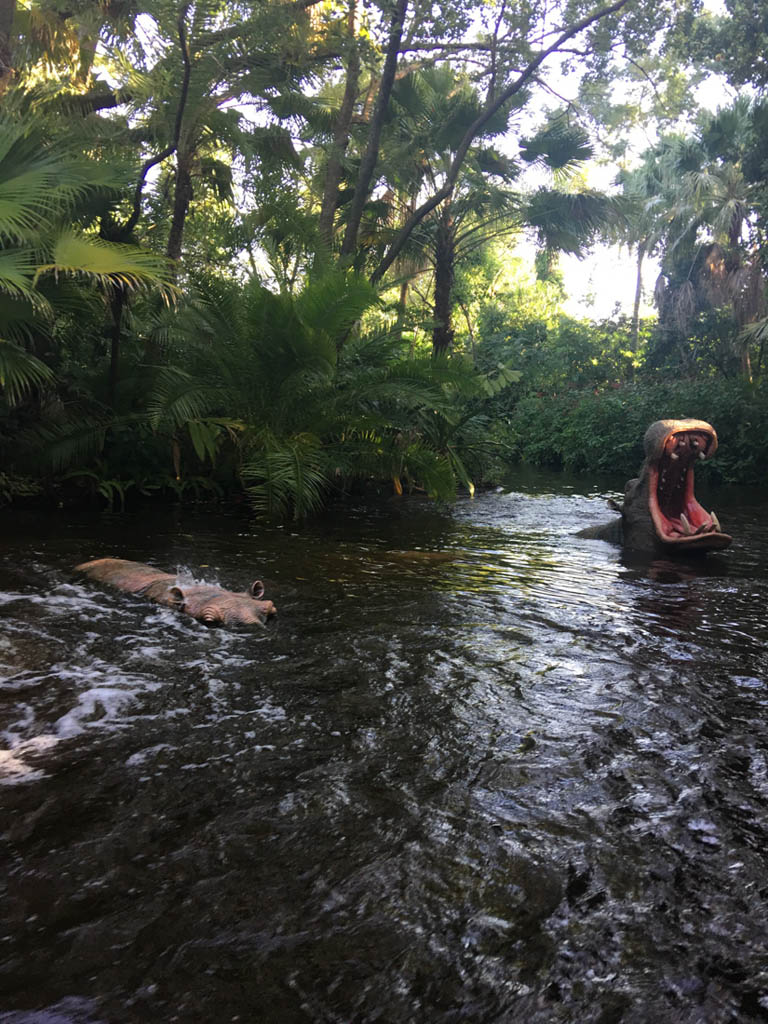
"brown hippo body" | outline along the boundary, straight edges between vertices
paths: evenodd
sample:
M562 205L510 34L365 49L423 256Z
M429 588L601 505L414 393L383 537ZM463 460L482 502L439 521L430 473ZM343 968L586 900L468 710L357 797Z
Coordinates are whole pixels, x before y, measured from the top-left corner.
M182 583L175 574L165 573L150 566L122 559L104 558L77 565L76 570L84 573L92 579L109 584L123 591L137 595L184 612L208 625L263 625L267 618L276 614L275 606L271 600L260 600L264 592L263 584L257 580L245 592L232 592L212 584Z
M707 512L696 499L694 491L694 466L714 456L718 443L716 432L708 422L692 419L667 419L657 421L648 428L644 437L645 458L638 477L627 483L623 506L612 505L621 517L608 524L589 528L580 532L578 536L595 538L623 544L626 549L648 552L684 554L722 549L730 545L732 538L723 532L715 512Z

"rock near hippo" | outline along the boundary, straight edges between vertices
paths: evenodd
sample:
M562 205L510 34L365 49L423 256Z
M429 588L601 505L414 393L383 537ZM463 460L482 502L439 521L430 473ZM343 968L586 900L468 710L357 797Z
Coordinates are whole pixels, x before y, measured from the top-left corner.
M115 558L102 558L75 566L76 570L95 580L186 613L207 625L218 626L263 625L266 619L277 614L272 600L261 600L265 586L257 579L246 592L231 592L213 584L181 583L175 574L165 573L148 565Z

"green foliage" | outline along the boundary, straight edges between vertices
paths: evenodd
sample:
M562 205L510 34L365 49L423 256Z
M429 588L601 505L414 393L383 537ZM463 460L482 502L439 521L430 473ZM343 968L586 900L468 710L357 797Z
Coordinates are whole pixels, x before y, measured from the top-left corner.
M53 378L53 374L49 367L40 360L11 343L0 339L0 388L9 404L13 405L27 392L42 385Z
M25 477L21 477L0 471L0 507L19 500L36 498L41 494L43 489L39 481Z
M287 518L291 513L295 521L322 510L328 485L322 453L322 443L319 438L308 434L299 434L279 439L264 431L253 443L242 472L254 510L274 518Z
M754 12L741 0L728 0L727 15L693 21L689 3L632 4L565 40L559 57L539 62L557 24L567 29L596 10L588 3L410 5L389 101L383 71L392 15L386 5L280 3L172 5L155 1L142 8L76 4L66 11L34 0L19 8L12 55L17 74L3 95L0 140L0 500L22 494L30 474L57 493L87 495L114 508L151 493L186 500L244 489L259 513L299 519L317 512L334 494L372 483L444 497L496 476L511 455L577 468L613 469L633 459L643 420L686 410L664 381L685 374L702 416L718 417L739 440L738 417L762 430L761 384L768 319L767 295L768 107L744 98L682 133L679 119L698 74L682 66L684 36L704 62L759 85L764 76ZM560 315L564 293L557 253L584 254L599 238L620 238L638 254L662 259L658 328L619 320L593 325ZM584 187L579 172L600 137L619 149L647 115L677 127L624 175L621 201ZM581 110L566 97L532 124L530 104L557 63L579 83ZM536 280L524 278L502 240L528 227L537 239ZM343 232L363 207L357 239L338 257ZM513 128L519 147L512 155L494 142ZM726 470L753 476L758 469L744 456ZM546 177L525 187L524 164ZM621 53L627 69L620 88L614 54ZM386 281L380 293L361 274ZM321 203L331 222L319 229Z
M659 418L695 417L715 424L721 446L714 463L701 467L701 472L712 481L762 485L768 472L768 447L754 442L768 432L768 387L751 387L743 382L710 379L669 381L622 386L597 392L584 391L555 396L528 396L518 404L509 422L514 456L532 464L566 468L573 471L615 474L625 479L635 475L643 459L642 437L648 425Z
M395 489L415 486L441 498L454 495L458 481L471 484L460 451L463 433L489 396L496 396L517 376L509 366L496 364L483 376L466 360L404 354L399 336L378 328L360 326L377 306L377 295L365 281L353 273L335 272L312 279L298 295L275 294L253 282L241 290L214 281L202 282L207 327L187 347L184 371L177 366L160 369L147 400L148 419L156 433L176 438L183 429L199 462L215 465L232 456L256 511L274 516L302 518L317 511L333 493L359 482L391 480Z
M529 163L540 162L552 171L561 173L574 170L579 164L593 155L593 148L588 135L582 126L570 122L569 118L564 113L557 113L532 137L522 140L520 149L522 158Z

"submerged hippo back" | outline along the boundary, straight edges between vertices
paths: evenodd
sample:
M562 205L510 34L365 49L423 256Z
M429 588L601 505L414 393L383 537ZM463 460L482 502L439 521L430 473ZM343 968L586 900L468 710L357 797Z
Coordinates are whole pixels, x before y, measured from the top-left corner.
M159 600L164 588L172 586L176 581L176 576L169 574L145 564L117 558L101 558L75 566L76 571L83 572L92 579L109 584L125 592L149 596L154 600Z

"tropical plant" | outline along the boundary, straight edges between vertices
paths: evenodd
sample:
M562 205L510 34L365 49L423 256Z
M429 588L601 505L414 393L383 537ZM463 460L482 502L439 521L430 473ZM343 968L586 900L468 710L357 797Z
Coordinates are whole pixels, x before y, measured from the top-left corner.
M353 273L333 272L309 282L298 295L276 294L251 281L240 298L236 289L212 281L206 284L209 313L208 329L187 351L187 368L169 367L160 371L147 408L155 431L178 440L186 434L199 461L217 462L227 450L234 458L255 508L272 515L290 514L299 519L323 505L330 492L345 489L353 480L389 479L397 492L414 485L443 498L455 492L457 479L468 482L456 444L435 432L435 424L458 422L467 398L481 396L511 378L503 366L493 373L494 384L460 361L433 360L427 355L404 355L399 335L379 326L360 326L377 304L376 293L366 281ZM225 320L226 333L216 327Z
M65 279L72 276L85 288L97 288L107 299L114 290L122 291L150 287L164 289L167 279L163 260L135 246L110 244L79 225L93 195L116 189L108 167L72 155L61 143L50 143L31 116L21 120L0 117L0 300L4 315L3 336L0 340L0 380L8 401L15 402L27 389L52 379L52 371L34 352L42 337L49 335L56 316L57 297L67 294Z
M630 217L639 254L658 252L662 269L655 295L660 321L658 350L676 348L690 371L695 367L688 340L698 331L696 320L714 310L729 312L732 326L728 344L738 355L743 376L748 379L752 376L750 345L755 329L744 329L761 321L766 314L765 238L765 170L768 153L764 138L768 106L742 97L714 115L703 117L692 136L669 136L645 155L642 169L624 178L625 190L634 200L635 217Z

